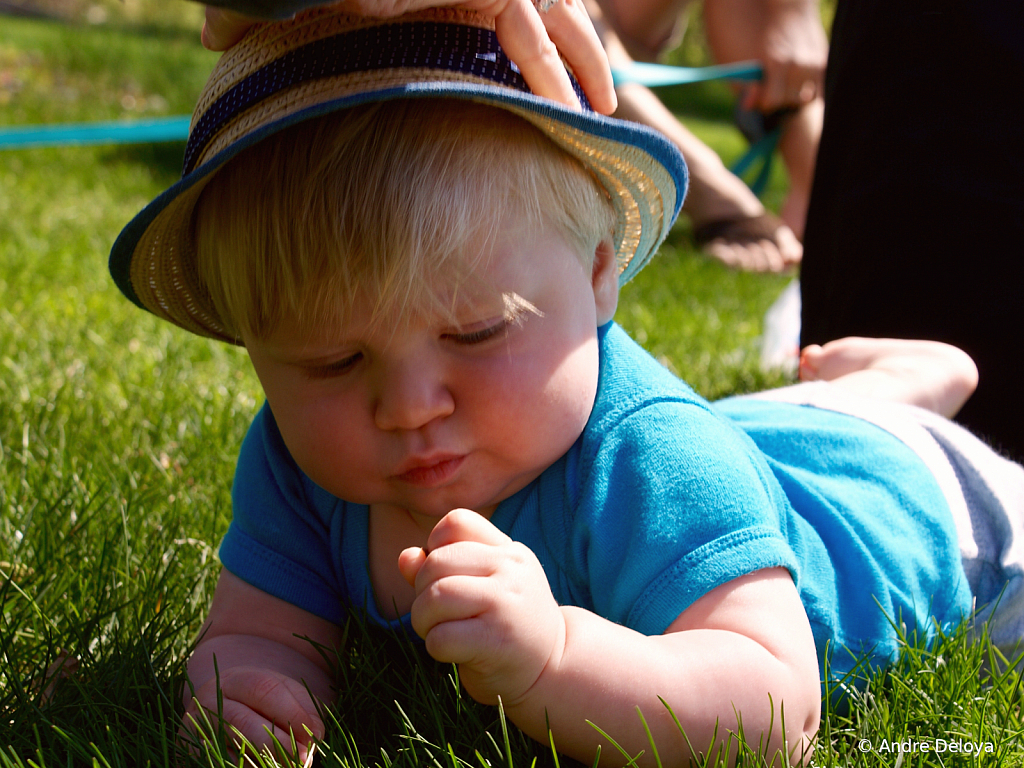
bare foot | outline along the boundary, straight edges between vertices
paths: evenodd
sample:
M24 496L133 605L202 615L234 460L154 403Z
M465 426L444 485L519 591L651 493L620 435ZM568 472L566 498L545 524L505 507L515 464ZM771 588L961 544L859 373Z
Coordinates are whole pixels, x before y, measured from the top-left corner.
M862 395L920 406L950 418L955 415L975 390L978 380L977 369L972 359L957 347L932 341L848 337L830 342L823 346L811 345L802 350L799 370L801 381L825 380Z
M694 241L708 255L735 269L763 272L782 272L800 263L802 256L802 246L790 228L781 220L767 212L756 216L708 222L698 225L694 216ZM708 238L708 232L720 233Z

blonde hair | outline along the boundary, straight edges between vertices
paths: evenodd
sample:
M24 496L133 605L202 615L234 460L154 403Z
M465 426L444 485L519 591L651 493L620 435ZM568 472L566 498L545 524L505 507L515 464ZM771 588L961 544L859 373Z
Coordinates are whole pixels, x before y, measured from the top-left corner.
M391 101L358 106L285 129L239 155L216 174L202 194L194 221L199 274L230 333L265 338L285 316L316 327L340 320L357 295L372 297L374 318L391 322L417 312L444 311L453 294L438 294L438 285L456 287L473 275L472 255L487 251L503 224L554 228L578 254L589 270L597 244L611 237L616 218L606 191L580 163L568 155L530 124L505 110L463 100L424 99Z

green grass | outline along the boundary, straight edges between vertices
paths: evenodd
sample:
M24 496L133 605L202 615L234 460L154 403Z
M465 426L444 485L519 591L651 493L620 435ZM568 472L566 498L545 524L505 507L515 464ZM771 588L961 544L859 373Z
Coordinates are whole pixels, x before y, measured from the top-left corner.
M105 269L108 248L124 223L177 176L182 146L70 148L0 153L0 767L182 765L175 744L185 660L208 603L218 569L215 550L230 517L230 483L239 443L263 396L243 352L180 332L131 306L114 288ZM504 726L497 710L477 705L462 694L453 668L432 661L409 644L354 623L337 665L345 693L331 713L321 765L555 765L553 751ZM0 124L110 119L133 115L186 113L214 59L197 46L195 32L170 24L134 28L80 27L4 18L0 24ZM624 293L618 318L631 334L703 393L711 398L783 383L782 377L759 372L757 343L763 314L788 278L732 273L694 254L684 222L676 227L662 253ZM815 762L835 766L897 765L895 754L859 752L860 739L959 738L992 743L1000 752L978 764L1020 765L1018 676L981 674L987 646L958 635L927 651L909 646L899 665L873 680L849 712L828 714ZM721 93L695 91L689 111L698 112L702 98L714 120L690 123L726 156L742 151L735 131L719 120ZM42 701L41 677L62 649L80 658L80 668ZM740 764L759 765L755 746L741 748ZM941 765L974 765L960 755L944 754ZM913 753L901 765L940 765ZM207 754L197 764L220 768L225 759ZM785 186L778 177L768 199L777 201Z

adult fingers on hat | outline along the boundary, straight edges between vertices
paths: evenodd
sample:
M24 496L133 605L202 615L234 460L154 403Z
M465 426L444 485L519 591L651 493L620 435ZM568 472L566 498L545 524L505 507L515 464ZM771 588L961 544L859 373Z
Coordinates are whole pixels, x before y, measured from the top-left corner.
M387 17L425 8L461 4L493 16L498 39L510 59L515 63L534 92L578 109L579 102L559 55L559 49L564 52L595 111L609 114L614 111L616 103L608 61L595 30L580 0L560 0L544 11L539 11L531 0L340 0L337 4L355 13ZM211 51L224 51L237 43L258 19L233 11L207 5L202 44Z
M273 18L286 18L303 8L318 5L340 4L341 0L318 2L311 0L297 3L293 2L277 3L279 13L275 13L272 6L263 5L271 15L266 17L262 17L211 5L206 5L205 21L202 34L202 44L211 51L224 51L231 47L241 39L253 24ZM248 10L249 4L236 0L234 6ZM394 5L388 0L384 0L386 5ZM376 4L380 4L382 0L377 0Z
M540 15L549 36L571 65L575 75L595 111L610 115L616 109L617 103L608 57L582 0L561 0Z
M568 59L582 88L596 111L609 114L616 108L616 97L606 54L581 0L546 0L540 8L531 0L462 0L460 4L494 17L497 37L507 55L517 66L534 93L579 109L579 103L558 51ZM414 5L431 6L448 4L446 0L411 0Z
M530 0L508 0L492 2L467 2L465 5L493 15L495 22L495 30L498 40L508 57L516 64L527 83L535 94L560 102L577 110L581 108L555 44L549 36L540 13Z
M206 7L205 20L201 37L203 46L212 51L225 51L240 40L257 19L232 11L208 5Z

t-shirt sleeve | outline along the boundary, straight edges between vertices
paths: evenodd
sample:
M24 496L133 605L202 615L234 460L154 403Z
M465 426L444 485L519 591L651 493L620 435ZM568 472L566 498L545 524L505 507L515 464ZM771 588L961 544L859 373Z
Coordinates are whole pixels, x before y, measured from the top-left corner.
M239 578L257 588L335 623L341 623L344 618L337 570L332 557L332 529L336 524L335 505L344 502L325 503L327 494L315 486L299 469L287 451L268 406L264 405L250 427L239 455L232 493L233 519L220 547L220 558L225 568Z
M709 591L736 578L766 568L785 566L797 580L797 559L787 541L788 502L758 450L744 434L699 402L669 399L645 405L619 418L605 433L589 459L584 455L579 469L585 490L574 516L574 560L589 583L595 612L647 635L662 634L684 609Z

